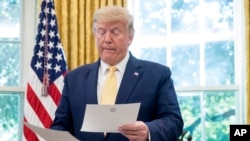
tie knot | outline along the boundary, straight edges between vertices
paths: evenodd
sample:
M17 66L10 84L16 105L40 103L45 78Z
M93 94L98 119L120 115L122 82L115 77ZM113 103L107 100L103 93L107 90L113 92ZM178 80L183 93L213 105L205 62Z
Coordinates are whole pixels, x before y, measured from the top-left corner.
M109 66L108 70L111 72L114 72L118 69L114 66Z

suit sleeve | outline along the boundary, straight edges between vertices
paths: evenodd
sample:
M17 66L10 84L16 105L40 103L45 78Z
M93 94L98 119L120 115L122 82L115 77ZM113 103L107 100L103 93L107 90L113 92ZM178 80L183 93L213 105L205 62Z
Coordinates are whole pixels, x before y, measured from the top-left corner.
M177 138L181 135L183 128L183 122L178 102L177 97L171 76L171 72L170 69L164 69L163 73L161 73L160 81L157 92L156 105L156 111L157 117L155 120L146 123L148 127L149 128L151 141L176 141Z
M72 117L70 108L69 103L68 93L67 76L66 76L64 80L64 85L61 100L55 113L55 118L50 128L53 129L58 130L69 131L71 133L73 132L73 128L72 125L73 125L72 121Z

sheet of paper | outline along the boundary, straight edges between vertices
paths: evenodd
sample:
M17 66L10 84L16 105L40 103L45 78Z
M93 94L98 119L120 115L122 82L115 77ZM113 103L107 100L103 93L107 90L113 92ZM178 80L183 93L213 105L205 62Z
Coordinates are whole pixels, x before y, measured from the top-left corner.
M38 134L39 136L43 138L47 141L63 141L61 140L68 141L80 141L77 139L68 132L67 131L63 131L48 129L35 126L26 122L23 123L34 132Z
M136 122L140 106L140 103L133 103L131 104L125 104L107 105L103 105L89 104L86 106L85 115L82 126L81 131L92 132L112 132L114 133L119 132L118 127L124 124L127 124Z

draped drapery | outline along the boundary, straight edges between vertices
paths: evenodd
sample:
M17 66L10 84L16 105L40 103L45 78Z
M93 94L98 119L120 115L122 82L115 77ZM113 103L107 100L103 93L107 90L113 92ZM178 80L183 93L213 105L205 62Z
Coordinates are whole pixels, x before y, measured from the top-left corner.
M98 59L98 54L97 50L95 46L94 39L92 32L92 21L93 15L95 10L103 6L108 5L117 5L125 7L127 6L127 0L54 0L59 32L61 41L62 43L66 58L68 69L69 71L81 65L90 63ZM40 9L40 5L42 0L37 0L38 11ZM36 12L39 13L39 11Z
M92 21L93 15L95 10L103 6L108 5L119 5L125 7L127 6L126 0L54 0L55 4L56 13L60 36L63 47L67 61L68 69L71 70L81 65L90 63L96 61L98 58L98 53L94 41L94 37L92 33Z
M247 111L247 116L246 120L247 124L250 124L250 42L249 44L250 40L250 18L249 20L250 12L250 4L249 0L245 0L245 4L244 2L245 8L245 31L246 35L245 33L246 39L246 95L247 99L246 97L247 109L246 107Z

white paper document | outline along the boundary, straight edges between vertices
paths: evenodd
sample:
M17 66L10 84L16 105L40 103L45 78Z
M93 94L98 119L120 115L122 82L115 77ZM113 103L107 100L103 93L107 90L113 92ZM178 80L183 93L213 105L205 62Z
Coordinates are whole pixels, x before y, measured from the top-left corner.
M63 131L48 129L35 126L26 122L24 122L25 125L34 132L47 141L63 141L61 140L66 141L80 141L77 139L68 132L67 131Z
M112 132L114 133L119 132L117 127L124 125L124 124L128 124L136 122L140 106L140 103L133 103L131 104L123 104L109 105L105 105L87 104L85 112L85 117L84 117L82 126L81 131L92 132Z

